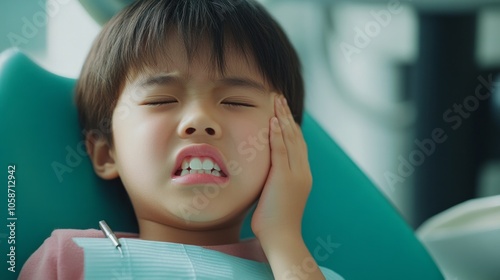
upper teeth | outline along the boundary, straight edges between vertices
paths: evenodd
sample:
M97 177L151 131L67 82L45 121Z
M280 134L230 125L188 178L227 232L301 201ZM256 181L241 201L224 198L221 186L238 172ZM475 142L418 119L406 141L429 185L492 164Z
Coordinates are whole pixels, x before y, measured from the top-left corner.
M220 172L221 170L217 163L214 163L211 158L207 158L191 157L192 158L187 158L183 160L181 167L182 170L180 175L183 176L187 174L200 173L211 174L217 176L221 176Z

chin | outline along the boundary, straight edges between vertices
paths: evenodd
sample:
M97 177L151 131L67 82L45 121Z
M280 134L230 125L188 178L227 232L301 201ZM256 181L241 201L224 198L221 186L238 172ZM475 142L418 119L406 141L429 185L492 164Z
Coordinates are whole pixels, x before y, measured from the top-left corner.
M185 212L181 215L177 215L178 219L179 226L186 229L198 229L202 230L213 229L219 228L236 224L241 224L248 211L241 211L233 210L235 211L215 212L208 209L201 210L196 210L200 212L195 212L187 213Z

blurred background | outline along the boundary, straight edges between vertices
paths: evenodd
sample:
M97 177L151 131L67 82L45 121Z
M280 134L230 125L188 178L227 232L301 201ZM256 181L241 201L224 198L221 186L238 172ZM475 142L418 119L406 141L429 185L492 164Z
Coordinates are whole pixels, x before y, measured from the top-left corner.
M301 57L307 86L307 109L323 126L388 198L414 229L430 217L468 199L500 194L500 93L497 87L500 59L500 1L464 0L412 1L262 0L264 4L284 27ZM59 75L76 78L92 42L102 26L98 22L106 18L106 9L94 9L95 1L61 0L0 1L0 51L13 47L21 49L46 68ZM112 0L107 2L110 10L130 1Z
M498 279L498 245L500 241L500 44L500 0L260 0L283 26L301 57L307 93L306 109L340 145L391 202L417 234L449 279ZM62 76L77 78L86 55L103 22L131 0L21 0L0 2L0 52L13 47L19 48L48 70ZM488 270L489 275L479 278L478 272ZM474 198L475 204L462 204Z

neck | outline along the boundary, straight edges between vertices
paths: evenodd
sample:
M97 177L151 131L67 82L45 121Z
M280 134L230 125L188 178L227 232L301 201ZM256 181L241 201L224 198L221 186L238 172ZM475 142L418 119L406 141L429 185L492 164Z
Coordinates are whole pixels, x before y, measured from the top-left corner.
M170 242L202 246L219 245L237 243L239 242L240 230L241 229L242 221L230 224L221 225L216 227L177 227L163 224L149 220L139 220L140 239L158 241Z

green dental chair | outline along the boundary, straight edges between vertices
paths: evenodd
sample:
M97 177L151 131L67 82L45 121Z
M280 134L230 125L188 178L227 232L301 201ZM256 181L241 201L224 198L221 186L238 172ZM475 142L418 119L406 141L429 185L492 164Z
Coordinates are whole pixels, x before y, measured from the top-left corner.
M116 231L137 231L134 213L125 192L116 181L103 181L96 176L84 148L83 136L77 120L77 112L72 100L75 80L59 77L41 68L20 51L8 50L0 55L0 165L2 177L3 194L0 198L0 219L4 225L0 226L0 279L15 279L25 261L56 228L98 228L98 221L104 219ZM313 189L307 205L303 223L304 237L309 249L320 265L331 268L349 280L363 279L430 280L443 278L435 263L399 214L373 184L310 116L306 114L302 126L309 149L309 157L314 180ZM11 181L15 202L8 204L8 184L8 175L14 175ZM242 233L242 237L252 236L248 220ZM15 255L15 272L8 271L13 251ZM15 166L15 173L8 174L9 166ZM15 228L6 226L15 223Z

